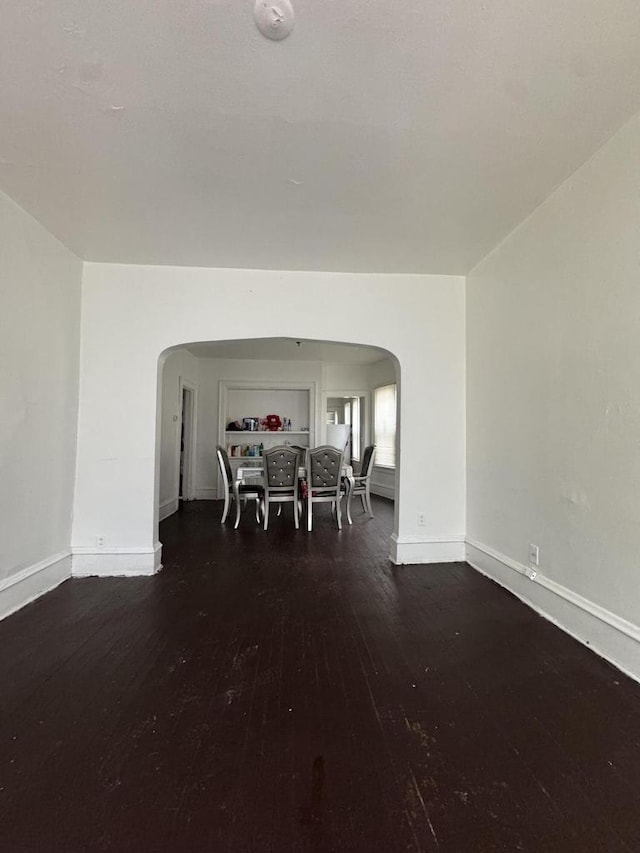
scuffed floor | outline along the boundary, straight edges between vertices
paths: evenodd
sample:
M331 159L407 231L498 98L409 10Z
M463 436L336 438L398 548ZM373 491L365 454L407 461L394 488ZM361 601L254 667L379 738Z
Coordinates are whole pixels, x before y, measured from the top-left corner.
M0 850L9 852L142 851L229 851L340 851L565 852L640 851L640 688L465 564L393 567L387 558L393 507L377 499L374 521L356 512L353 526L338 533L321 510L312 534L294 530L287 510L264 534L246 512L238 531L219 525L220 504L196 501L162 524L165 569L155 578L72 580L0 624Z

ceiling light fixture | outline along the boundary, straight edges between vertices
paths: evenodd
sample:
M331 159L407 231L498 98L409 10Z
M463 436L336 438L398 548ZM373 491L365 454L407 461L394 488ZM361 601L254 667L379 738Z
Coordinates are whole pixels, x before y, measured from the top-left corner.
M275 3L270 3L263 0L257 0L254 9L254 18L257 26L263 36L272 40L283 40L291 33L294 23L294 12L289 0L279 0Z

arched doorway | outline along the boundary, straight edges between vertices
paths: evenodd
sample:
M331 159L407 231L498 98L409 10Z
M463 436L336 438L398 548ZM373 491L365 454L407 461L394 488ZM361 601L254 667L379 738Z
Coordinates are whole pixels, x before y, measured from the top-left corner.
M263 416L274 411L291 421L299 442L313 446L325 442L327 437L327 401L339 397L351 401L350 422L355 421L355 401L358 401L357 448L352 452L357 463L360 448L374 439L374 390L381 385L392 383L399 387L399 363L387 350L364 345L283 338L186 343L166 349L159 357L156 480L156 524L178 510L181 454L184 445L183 388L192 388L198 406L194 416L190 499L212 500L222 497L215 456L215 446L220 443L243 452L247 449L226 428L237 419ZM399 445L393 469L374 469L372 491L396 502L397 511Z

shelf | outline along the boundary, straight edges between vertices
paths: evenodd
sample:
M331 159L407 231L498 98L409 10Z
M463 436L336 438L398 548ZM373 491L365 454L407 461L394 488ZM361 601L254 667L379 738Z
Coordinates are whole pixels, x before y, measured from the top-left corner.
M262 435L277 436L281 435L285 436L298 435L310 435L309 430L303 431L285 431L277 430L279 431L261 430L226 430L225 435Z

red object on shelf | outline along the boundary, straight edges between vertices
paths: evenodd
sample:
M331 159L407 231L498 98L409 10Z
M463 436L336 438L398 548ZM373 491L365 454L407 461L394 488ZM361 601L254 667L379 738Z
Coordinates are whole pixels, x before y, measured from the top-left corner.
M279 431L282 427L282 421L279 415L267 415L265 419L266 429L270 431Z

